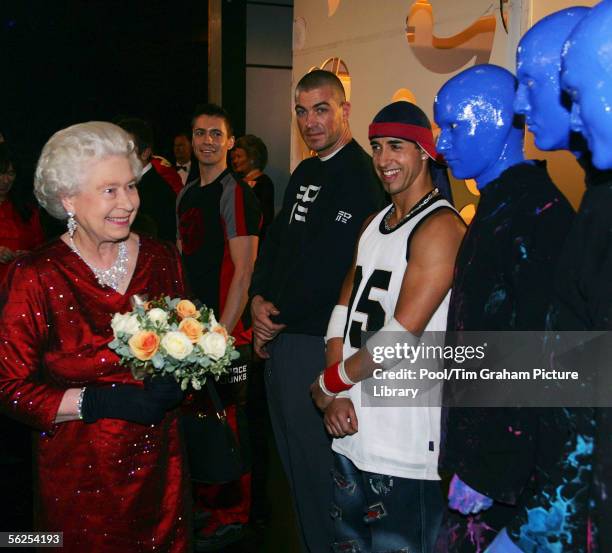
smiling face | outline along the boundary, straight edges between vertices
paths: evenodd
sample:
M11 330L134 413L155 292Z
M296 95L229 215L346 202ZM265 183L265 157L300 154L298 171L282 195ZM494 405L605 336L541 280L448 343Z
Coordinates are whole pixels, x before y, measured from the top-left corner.
M74 213L78 226L77 233L84 233L97 244L105 242L116 242L126 239L129 235L131 225L135 217L140 202L136 186L136 181L128 159L122 156L111 156L94 162L86 167L79 193L62 199L65 210Z
M371 140L373 163L376 172L386 192L392 197L403 192L410 191L413 195L421 197L426 191L426 183L422 178L419 182L423 182L423 186L418 189L417 179L428 172L428 156L414 142L392 137L379 137Z
M322 157L329 155L335 151L348 131L348 119L350 111L350 103L341 100L339 96L331 86L325 85L318 88L297 91L295 110L298 125L302 138L308 147Z
M225 169L227 165L227 153L234 145L234 136L229 136L225 121L222 117L207 115L200 115L193 121L193 138L192 143L194 153L200 164L211 168L216 167L221 171Z

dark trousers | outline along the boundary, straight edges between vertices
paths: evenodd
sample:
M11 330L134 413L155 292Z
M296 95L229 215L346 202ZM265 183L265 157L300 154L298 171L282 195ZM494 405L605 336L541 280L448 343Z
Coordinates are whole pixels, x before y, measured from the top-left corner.
M334 551L338 553L432 553L442 519L444 505L439 481L410 479L359 470L346 456L334 453L334 504L332 508L334 519L335 536Z
M331 476L332 460L331 441L324 428L322 416L311 401L309 386L325 366L324 341L322 337L293 334L281 334L267 347L271 357L266 363L266 384L271 421L277 447L292 493L301 539L301 548L304 553L326 553L330 551L332 540L332 521L328 510L332 500L332 485Z
M265 361L258 358L252 362L248 380L247 404L246 409L249 426L249 434L251 453L251 484L252 496L251 513L253 522L260 524L268 520L269 512L269 501L267 492L269 459L268 448L268 437L270 426L264 377L265 369Z

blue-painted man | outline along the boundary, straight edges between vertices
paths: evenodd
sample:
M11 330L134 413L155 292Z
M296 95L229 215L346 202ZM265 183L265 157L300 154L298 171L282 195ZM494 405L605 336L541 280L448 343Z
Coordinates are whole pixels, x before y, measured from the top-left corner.
M573 218L571 206L550 180L543 163L525 160L523 153L523 124L513 110L516 82L513 75L502 67L481 64L461 72L441 87L434 104L434 117L441 130L438 147L456 178L474 178L482 197L458 255L447 328L451 331L523 331L544 329L554 268ZM531 482L535 473L538 418L534 411L523 409L455 408L448 411L442 468L453 475L449 493L449 517L447 522L445 552L481 552L518 512L531 493Z
M612 327L612 296L610 283L612 279L612 180L612 107L612 37L610 33L612 22L612 2L604 1L595 6L574 29L563 49L561 84L572 100L570 123L573 130L584 135L591 153L593 165L604 172L585 192L576 225L581 234L575 241L572 249L576 256L575 265L579 270L577 284L583 292L583 312L589 329L608 330ZM609 408L596 410L595 458L594 463L595 501L594 520L598 532L597 539L600 552L612 551L612 499L609 492L612 487L612 414Z

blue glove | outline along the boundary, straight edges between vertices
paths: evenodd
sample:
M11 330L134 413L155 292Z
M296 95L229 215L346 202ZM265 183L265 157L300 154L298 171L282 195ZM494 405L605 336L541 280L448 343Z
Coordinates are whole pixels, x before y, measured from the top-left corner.
M485 553L524 553L509 537L505 528L503 528L498 534L494 540L485 551Z
M470 514L475 514L490 508L493 504L493 500L473 489L465 483L455 474L451 480L448 497L449 501L449 508L456 510L465 515Z

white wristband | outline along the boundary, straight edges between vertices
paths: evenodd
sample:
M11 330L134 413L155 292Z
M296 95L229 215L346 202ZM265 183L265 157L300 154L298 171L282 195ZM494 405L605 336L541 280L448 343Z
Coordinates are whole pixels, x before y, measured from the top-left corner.
M357 383L353 381L352 381L346 372L344 360L339 365L339 376L343 383L347 385L353 386Z
M331 397L335 397L337 395L332 392L329 391L325 385L324 380L324 376L322 372L319 377L319 385L324 394Z
M336 305L333 310L329 321L325 338L325 342L333 338L344 338L344 329L346 324L348 313L348 307L343 305Z

